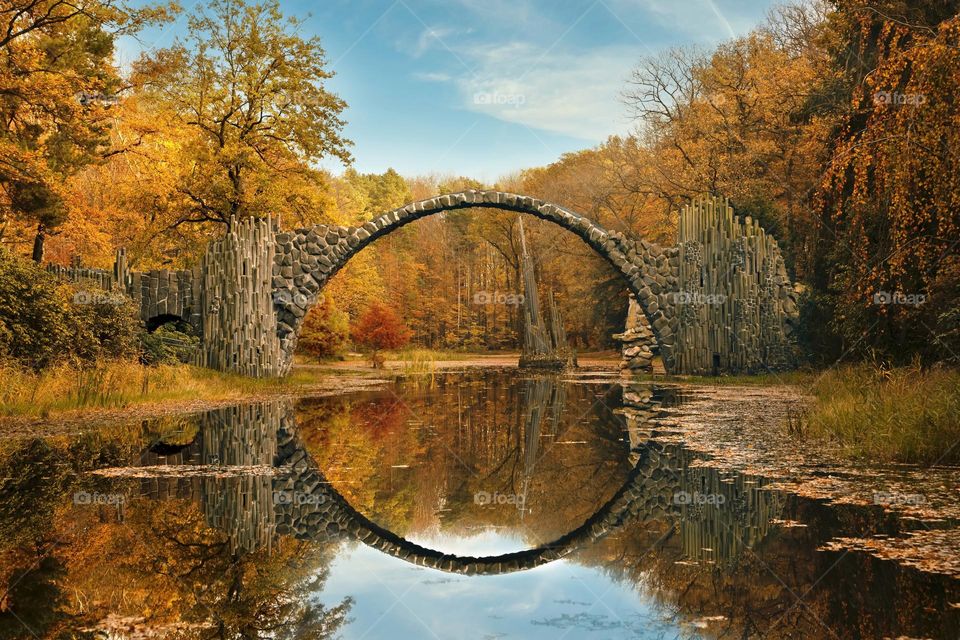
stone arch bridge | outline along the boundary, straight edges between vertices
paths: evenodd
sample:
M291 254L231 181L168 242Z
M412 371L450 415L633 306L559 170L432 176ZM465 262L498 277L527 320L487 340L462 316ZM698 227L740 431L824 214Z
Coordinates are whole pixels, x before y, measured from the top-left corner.
M234 222L227 233L209 246L200 266L192 271L131 272L121 249L113 273L73 267L52 269L74 280L93 280L99 287L124 291L140 305L142 320L148 324L163 316L186 319L203 336L196 363L213 368L261 377L285 375L291 368L299 332L306 314L318 300L324 286L356 254L380 238L413 221L436 214L468 208L497 209L531 215L553 223L577 235L609 263L630 289L632 314L622 338L627 365L645 367L654 353L659 353L668 373L746 372L789 368L794 361L793 335L797 318L796 296L776 241L750 219L739 220L724 199L697 199L680 213L677 245L669 248L624 236L562 206L514 193L470 190L422 200L385 213L357 227L325 225L282 232L268 218Z

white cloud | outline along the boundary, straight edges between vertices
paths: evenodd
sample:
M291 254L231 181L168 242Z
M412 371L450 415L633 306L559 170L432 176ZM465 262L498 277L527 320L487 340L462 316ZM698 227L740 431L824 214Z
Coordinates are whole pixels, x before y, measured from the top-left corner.
M422 73L415 73L414 76L416 79L428 82L448 82L452 80L452 78L449 74L436 72L426 72Z
M415 75L420 80L452 83L460 92L463 108L498 119L598 143L610 135L627 133L632 128L620 96L638 59L663 48L666 34L684 34L702 42L716 42L746 31L756 23L754 18L717 5L723 0L697 0L683 3L676 0L605 0L590 9L599 15L609 12L618 41L571 49L565 39L566 31L560 29L559 40L551 39L558 29L546 28L547 20L528 39L480 44L460 36L470 32L448 27L434 27L423 30L410 52L413 57L421 57L428 51L449 57L445 73L428 72ZM466 11L488 17L495 14L503 22L514 23L503 16L531 18L539 15L536 3L528 1L488 0L455 0Z
M619 97L631 69L642 52L636 47L619 45L599 48L584 53L566 52L543 53L543 49L523 42L512 42L504 45L476 47L462 53L475 70L473 74L465 74L455 79L467 109L510 122L597 142L612 134L628 132L629 128L625 109Z
M456 29L445 27L428 27L421 32L416 43L409 52L415 58L422 55L439 43L442 43L444 39L456 34Z

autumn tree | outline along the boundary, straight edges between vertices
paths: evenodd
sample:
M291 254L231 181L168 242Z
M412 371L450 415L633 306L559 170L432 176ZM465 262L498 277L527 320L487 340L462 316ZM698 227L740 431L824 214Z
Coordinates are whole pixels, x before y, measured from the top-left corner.
M350 336L348 315L336 307L331 296L325 295L322 301L312 308L305 318L302 326L298 343L298 350L320 360L337 356L343 351Z
M633 191L658 197L674 210L699 193L712 193L729 197L740 215L751 215L779 239L791 270L797 265L791 240L811 225L809 195L816 182L822 146L814 126L797 116L807 105L817 75L816 59L781 35L783 28L772 23L709 51L678 49L645 59L635 68L624 97L641 125L640 145L625 145L622 149L628 162L618 163L618 171Z
M957 88L960 77L960 21L954 3L931 2L859 1L838 3L822 36L831 63L818 88L836 130L816 201L824 241L818 254L819 282L832 298L833 322L849 348L872 349L885 358L902 359L916 352L928 359L958 359L960 323L956 310L960 304L960 177ZM875 304L882 294L911 296L915 304Z
M122 84L112 62L115 37L136 31L146 23L164 17L164 11L151 8L134 10L111 0L95 0L78 4L56 0L5 0L0 6L0 183L5 197L0 206L0 240L4 235L10 222L30 224L34 230L32 255L35 261L43 260L45 237L67 218L62 181L82 167L103 157L109 141L109 113Z
M373 302L366 310L352 329L351 334L354 343L368 350L374 367L378 368L383 366L383 361L379 354L379 350L390 349L396 349L406 345L410 338L410 331L399 316L394 308L379 302Z
M349 141L342 137L344 101L326 89L323 82L331 77L319 38L304 39L297 34L303 22L284 18L276 0L250 5L241 0L212 0L189 20L188 41L138 61L134 78L145 96L160 109L174 114L193 133L184 148L189 160L175 187L185 200L171 221L171 225L208 222L228 224L232 217L290 214L302 220L316 214L324 189L324 175L310 164L331 155L349 162Z

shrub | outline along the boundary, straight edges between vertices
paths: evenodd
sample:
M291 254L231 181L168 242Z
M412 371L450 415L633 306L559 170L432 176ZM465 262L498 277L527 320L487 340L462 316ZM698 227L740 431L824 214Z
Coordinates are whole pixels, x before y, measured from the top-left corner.
M37 370L50 365L62 355L62 347L70 334L70 317L67 311L69 302L65 291L54 277L33 263L16 257L4 250L0 250L0 342L0 350L5 356Z
M130 300L111 295L112 302L101 302L89 304L71 304L70 308L72 333L69 337L69 348L73 359L82 362L90 362L106 359L117 359L135 357L139 351L142 326L133 304Z
M140 327L132 303L112 294L90 304L79 304L74 301L80 288L64 283L37 264L0 249L0 355L34 370L39 370L64 361L84 363L102 359L130 357L137 352Z
M148 365L171 364L182 362L187 363L191 362L192 356L199 344L199 338L193 334L193 329L183 322L163 324L151 333L143 332L140 343L141 348L140 355L141 362Z

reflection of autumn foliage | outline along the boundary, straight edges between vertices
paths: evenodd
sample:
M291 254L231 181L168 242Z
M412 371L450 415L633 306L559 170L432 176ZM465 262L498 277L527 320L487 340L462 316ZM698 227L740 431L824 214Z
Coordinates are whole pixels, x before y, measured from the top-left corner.
M17 638L26 623L39 638L72 637L78 628L94 628L110 614L135 620L147 629L178 623L194 624L188 637L242 637L255 638L332 637L344 621L351 604L349 599L330 609L311 602L308 596L321 590L332 553L328 547L281 537L271 552L263 551L251 554L232 553L224 532L208 527L201 505L188 500L155 501L136 498L139 481L99 480L75 473L96 466L119 464L137 455L135 450L85 436L65 443L35 440L6 453L0 465L0 555L0 636ZM115 505L73 504L72 495L78 490L124 495L126 504L120 508Z
M328 478L355 508L376 522L401 535L432 532L467 533L491 526L512 527L532 543L562 535L583 522L617 490L627 474L626 449L620 439L622 425L598 403L590 388L571 384L567 391L567 403L557 425L549 414L541 421L539 434L525 434L526 422L523 381L511 376L477 372L452 376L437 376L434 389L403 382L394 393L362 394L348 404L342 399L322 400L305 411L313 417L301 432ZM527 512L508 504L485 506L473 502L477 491L515 495L527 492ZM318 447L321 438L328 450ZM344 417L349 405L349 421Z
M379 440L387 439L390 434L399 430L410 416L410 410L402 400L391 395L373 402L357 403L351 407L351 418L356 425L366 430L373 437Z
M128 505L125 523L88 523L81 537L76 537L63 585L74 597L66 611L74 626L79 615L92 626L111 613L141 619L146 627L188 622L210 637L266 637L279 632L278 637L331 637L344 620L351 604L349 599L330 609L309 602L308 595L322 589L331 552L322 546L281 537L271 552L262 551L250 554L232 554L223 532L208 527L198 504L185 500L152 501L144 500ZM85 521L82 507L71 514L67 522Z

